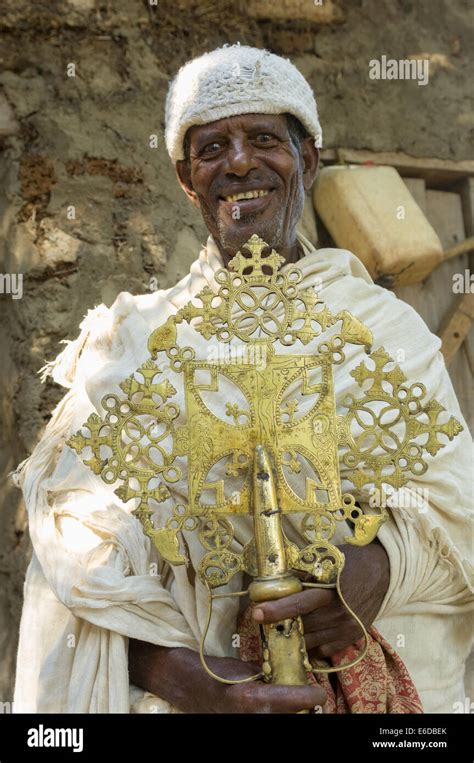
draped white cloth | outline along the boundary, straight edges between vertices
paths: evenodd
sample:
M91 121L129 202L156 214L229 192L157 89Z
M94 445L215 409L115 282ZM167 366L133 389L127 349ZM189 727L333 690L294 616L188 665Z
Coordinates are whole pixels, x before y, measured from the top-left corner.
M13 709L18 712L179 712L163 700L130 684L128 672L128 638L135 638L161 645L197 649L207 614L207 594L201 583L184 567L171 567L159 557L132 511L135 502L122 503L108 486L85 465L79 456L64 443L94 411L102 415L101 398L108 392L122 394L118 385L148 358L147 336L207 284L216 291L213 275L223 262L211 236L186 276L173 288L137 297L123 291L110 309L101 305L88 313L81 325L81 333L44 371L67 390L31 456L19 466L15 476L24 493L34 553L26 575ZM317 249L298 233L305 255L296 265L304 273L299 289L315 284L333 314L346 309L368 326L374 335L374 349L381 345L398 361L410 382L419 381L465 428L451 443L441 435L444 444L424 475L412 478L403 491L425 489L425 503L421 507L394 507L378 535L390 558L390 585L375 625L405 661L427 712L454 712L465 701L463 683L464 664L471 647L472 577L472 443L441 354L440 341L412 308L373 282L361 262L347 250ZM231 639L236 629L238 599L218 599L206 645L207 654L239 657ZM336 400L338 404L348 392L361 393L349 371L367 357L362 346L346 345L346 363L334 367ZM181 480L172 490L172 499L162 503L156 513L157 526L163 524L176 498L186 499L186 469ZM235 549L239 549L252 535L251 517L235 519ZM184 532L194 570L203 552L195 533ZM197 356L204 351L205 341L185 323L183 329ZM184 412L181 378L159 362L178 392L177 401ZM288 519L287 534L295 541L302 540L296 520ZM243 581L238 573L222 590L239 591Z

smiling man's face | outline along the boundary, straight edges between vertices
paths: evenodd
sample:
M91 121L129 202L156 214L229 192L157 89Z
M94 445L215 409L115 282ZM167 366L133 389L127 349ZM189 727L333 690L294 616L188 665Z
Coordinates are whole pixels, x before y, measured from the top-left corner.
M222 119L202 126L192 126L185 137L190 150L188 159L177 162L176 169L180 183L195 206L199 207L206 225L221 251L226 263L255 232L288 259L297 259L295 229L303 209L305 191L311 187L317 171L318 153L312 138L305 138L298 144L290 133L287 115L247 114Z

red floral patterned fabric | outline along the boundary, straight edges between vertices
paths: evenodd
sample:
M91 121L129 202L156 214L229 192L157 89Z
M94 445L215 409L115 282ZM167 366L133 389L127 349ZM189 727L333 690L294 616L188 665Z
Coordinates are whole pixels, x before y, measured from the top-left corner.
M315 676L308 673L309 682L317 682L325 689L328 698L324 708L324 713L332 714L355 713L399 714L410 713L423 713L422 705L416 688L402 660L376 629L372 627L368 630L369 638L369 647L366 656L355 666L334 674L331 681L327 674L319 673ZM245 661L251 661L261 664L261 652L258 626L251 616L251 605L241 613L238 622L238 631L240 638L240 658ZM342 666L352 661L363 647L364 638L354 644L324 660L311 660L313 667Z

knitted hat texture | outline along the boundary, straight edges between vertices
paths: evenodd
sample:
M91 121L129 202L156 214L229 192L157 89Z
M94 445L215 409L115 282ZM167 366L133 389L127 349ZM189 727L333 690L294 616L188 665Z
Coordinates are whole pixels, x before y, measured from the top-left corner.
M236 115L254 113L275 114L290 113L298 119L314 139L317 147L322 146L322 133L313 91L304 77L290 61L263 49L237 44L223 46L190 61L182 66L170 85L165 103L165 139L167 150L173 163L185 158L183 143L186 132L190 126L205 124Z

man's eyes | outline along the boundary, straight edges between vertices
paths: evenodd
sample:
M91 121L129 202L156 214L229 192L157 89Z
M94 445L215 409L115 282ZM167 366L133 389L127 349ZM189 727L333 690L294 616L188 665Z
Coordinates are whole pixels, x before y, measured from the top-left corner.
M278 140L276 136L270 133L260 133L249 139L260 144L266 144L271 143ZM224 141L215 141L205 145L200 152L201 155L210 154L214 153L222 148L224 144Z
M215 142L208 144L202 149L201 154L210 153L212 153L217 150L222 146L222 144L218 142Z
M256 136L256 140L259 142L267 143L278 139L271 133L261 133Z

